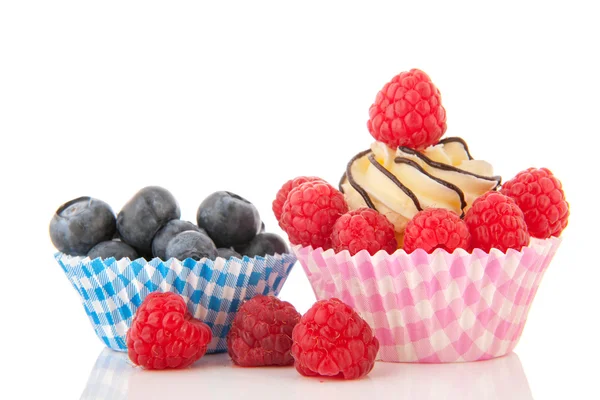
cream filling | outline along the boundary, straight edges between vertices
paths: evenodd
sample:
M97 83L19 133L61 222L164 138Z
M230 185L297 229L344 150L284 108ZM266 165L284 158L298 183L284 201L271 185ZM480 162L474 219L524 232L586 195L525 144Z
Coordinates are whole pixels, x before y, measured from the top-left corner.
M407 224L419 210L430 207L437 207L449 209L460 215L464 214L476 198L498 186L501 178L493 176L493 167L485 161L471 159L467 149L462 142L452 140L432 146L419 153L407 148L392 149L380 142L373 143L370 151L350 164L348 169L356 185L362 189L374 207L383 214L394 224L396 232L402 234ZM358 190L354 189L346 175L340 184L350 209L368 206L367 202Z

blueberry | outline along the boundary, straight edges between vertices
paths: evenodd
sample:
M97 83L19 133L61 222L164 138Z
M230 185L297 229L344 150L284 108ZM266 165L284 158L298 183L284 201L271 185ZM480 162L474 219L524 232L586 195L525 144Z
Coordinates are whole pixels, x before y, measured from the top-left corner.
M232 257L237 257L235 258L241 259L242 257L239 253L234 250L230 248L218 248L217 250L218 256L223 258L227 260L228 259Z
M103 259L107 259L113 257L117 260L124 258L129 258L130 260L134 260L138 258L138 254L134 248L123 242L119 240L113 240L111 241L105 241L98 244L91 249L87 254L90 259L95 259L99 257Z
M254 205L245 199L235 194L229 192L222 191L211 194L201 204L197 213L197 218L198 226L203 227L218 247L225 248L250 242L256 235L259 231L261 226L261 220L258 211Z
M179 260L184 260L188 258L199 260L206 257L214 260L217 256L217 250L215 245L211 239L206 235L197 231L185 231L178 234L169 241L166 250L166 259L175 258Z
M238 251L242 254L250 257L271 255L289 253L289 248L284 239L277 235L272 233L260 233L246 246Z
M176 200L170 192L163 188L155 186L150 186L142 189L131 198L122 208L117 217L117 226L121 239L137 249L140 254L148 255L152 253L152 241L155 235L165 224L174 219L180 219L180 209Z
M114 212L108 204L100 200L89 197L79 197L64 204L56 211L50 223L49 230L51 240L54 246L61 252L72 255L86 255L91 248L103 241L110 240L113 236L116 229Z
M158 257L165 260L166 254L165 254L168 243L172 239L178 234L185 231L198 231L206 234L206 232L191 222L175 219L170 221L159 230L154 237L152 243L152 253L153 257Z

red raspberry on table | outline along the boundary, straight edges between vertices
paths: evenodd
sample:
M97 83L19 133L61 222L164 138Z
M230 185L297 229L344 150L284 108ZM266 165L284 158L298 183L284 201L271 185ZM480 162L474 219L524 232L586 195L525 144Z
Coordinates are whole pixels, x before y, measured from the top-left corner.
M512 179L503 184L500 192L514 199L523 212L530 236L543 239L553 236L558 237L567 225L570 212L568 203L565 199L565 195L560 181L555 177L551 171L545 168L537 169L533 167L519 173Z
M397 248L397 243L393 224L383 215L375 210L368 208L360 208L342 215L334 224L331 236L332 247L337 253L343 250L347 250L353 255L364 249L372 255L383 249L391 255Z
M293 359L290 352L292 344L292 332L295 326L300 321L301 316L291 304L272 296L257 295L242 305L238 311L227 336L227 345L229 354L235 364L245 367L278 365L280 366L293 364Z
M318 181L322 181L322 179L317 177L297 177L286 182L280 189L277 194L275 199L272 204L272 209L276 217L277 221L280 221L283 208L285 202L291 190L299 186L303 183L308 182Z
M379 343L371 328L353 309L336 298L328 300L322 300L315 303L301 319L293 331L293 339L292 354L295 360L295 366L299 373L305 376L324 376L339 377L345 379L355 379L365 376L372 370L379 347Z
M413 219L407 224L404 239L404 249L408 254L419 248L424 250L428 253L432 253L435 249L440 248L452 253L457 248L469 249L470 241L470 235L466 223L455 213L446 209L438 208L428 208L417 213Z
M306 182L291 190L284 205L280 223L280 227L288 234L290 242L295 245L312 246L315 250L320 247L327 251L331 246L331 234L333 226L337 219L348 210L343 194L329 184L323 181Z
M191 316L182 297L174 293L167 293L153 292L146 297L138 309L132 321L131 327L128 331L126 337L129 358L135 364L147 369L176 369L188 367L203 356L212 337L211 329L207 325Z
M523 247L529 244L530 238L525 221L523 213L513 199L498 192L492 191L481 196L475 200L465 217L465 221L470 232L471 236L471 247L481 249L488 252L494 247L504 252L511 248L520 251Z
M367 125L369 131L376 140L383 142L393 148L404 146L418 150L424 149L437 143L446 130L446 115L445 110L441 103L441 96L439 91L427 74L417 69L412 69L396 76L378 92L375 102L369 109L369 119Z

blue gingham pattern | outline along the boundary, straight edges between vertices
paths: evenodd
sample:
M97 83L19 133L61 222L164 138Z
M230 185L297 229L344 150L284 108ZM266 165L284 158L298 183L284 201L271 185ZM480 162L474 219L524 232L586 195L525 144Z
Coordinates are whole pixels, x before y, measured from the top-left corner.
M92 260L86 257L73 257L59 252L54 256L81 297L83 306L97 335L110 349L126 352L126 333L137 309L148 294L155 291L178 293L183 297L191 314L209 325L214 334L206 353L226 352L226 336L240 303L258 294L278 295L296 260L294 254L239 259L235 258L197 261L190 259L183 261L173 259L166 261L157 258L147 261L142 258L132 261L126 258L117 261L113 258Z

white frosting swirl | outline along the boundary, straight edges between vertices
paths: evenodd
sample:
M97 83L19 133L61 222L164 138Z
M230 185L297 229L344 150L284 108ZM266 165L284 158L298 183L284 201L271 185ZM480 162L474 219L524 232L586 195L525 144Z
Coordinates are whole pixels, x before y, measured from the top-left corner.
M394 224L400 242L406 225L418 211L430 207L446 208L463 216L476 198L498 186L501 178L493 175L493 168L489 163L479 160L473 160L464 141L458 138L449 138L420 152L407 148L401 147L395 150L380 142L372 143L371 150L359 154L350 162L340 185L350 209L365 207L375 208L384 215Z

